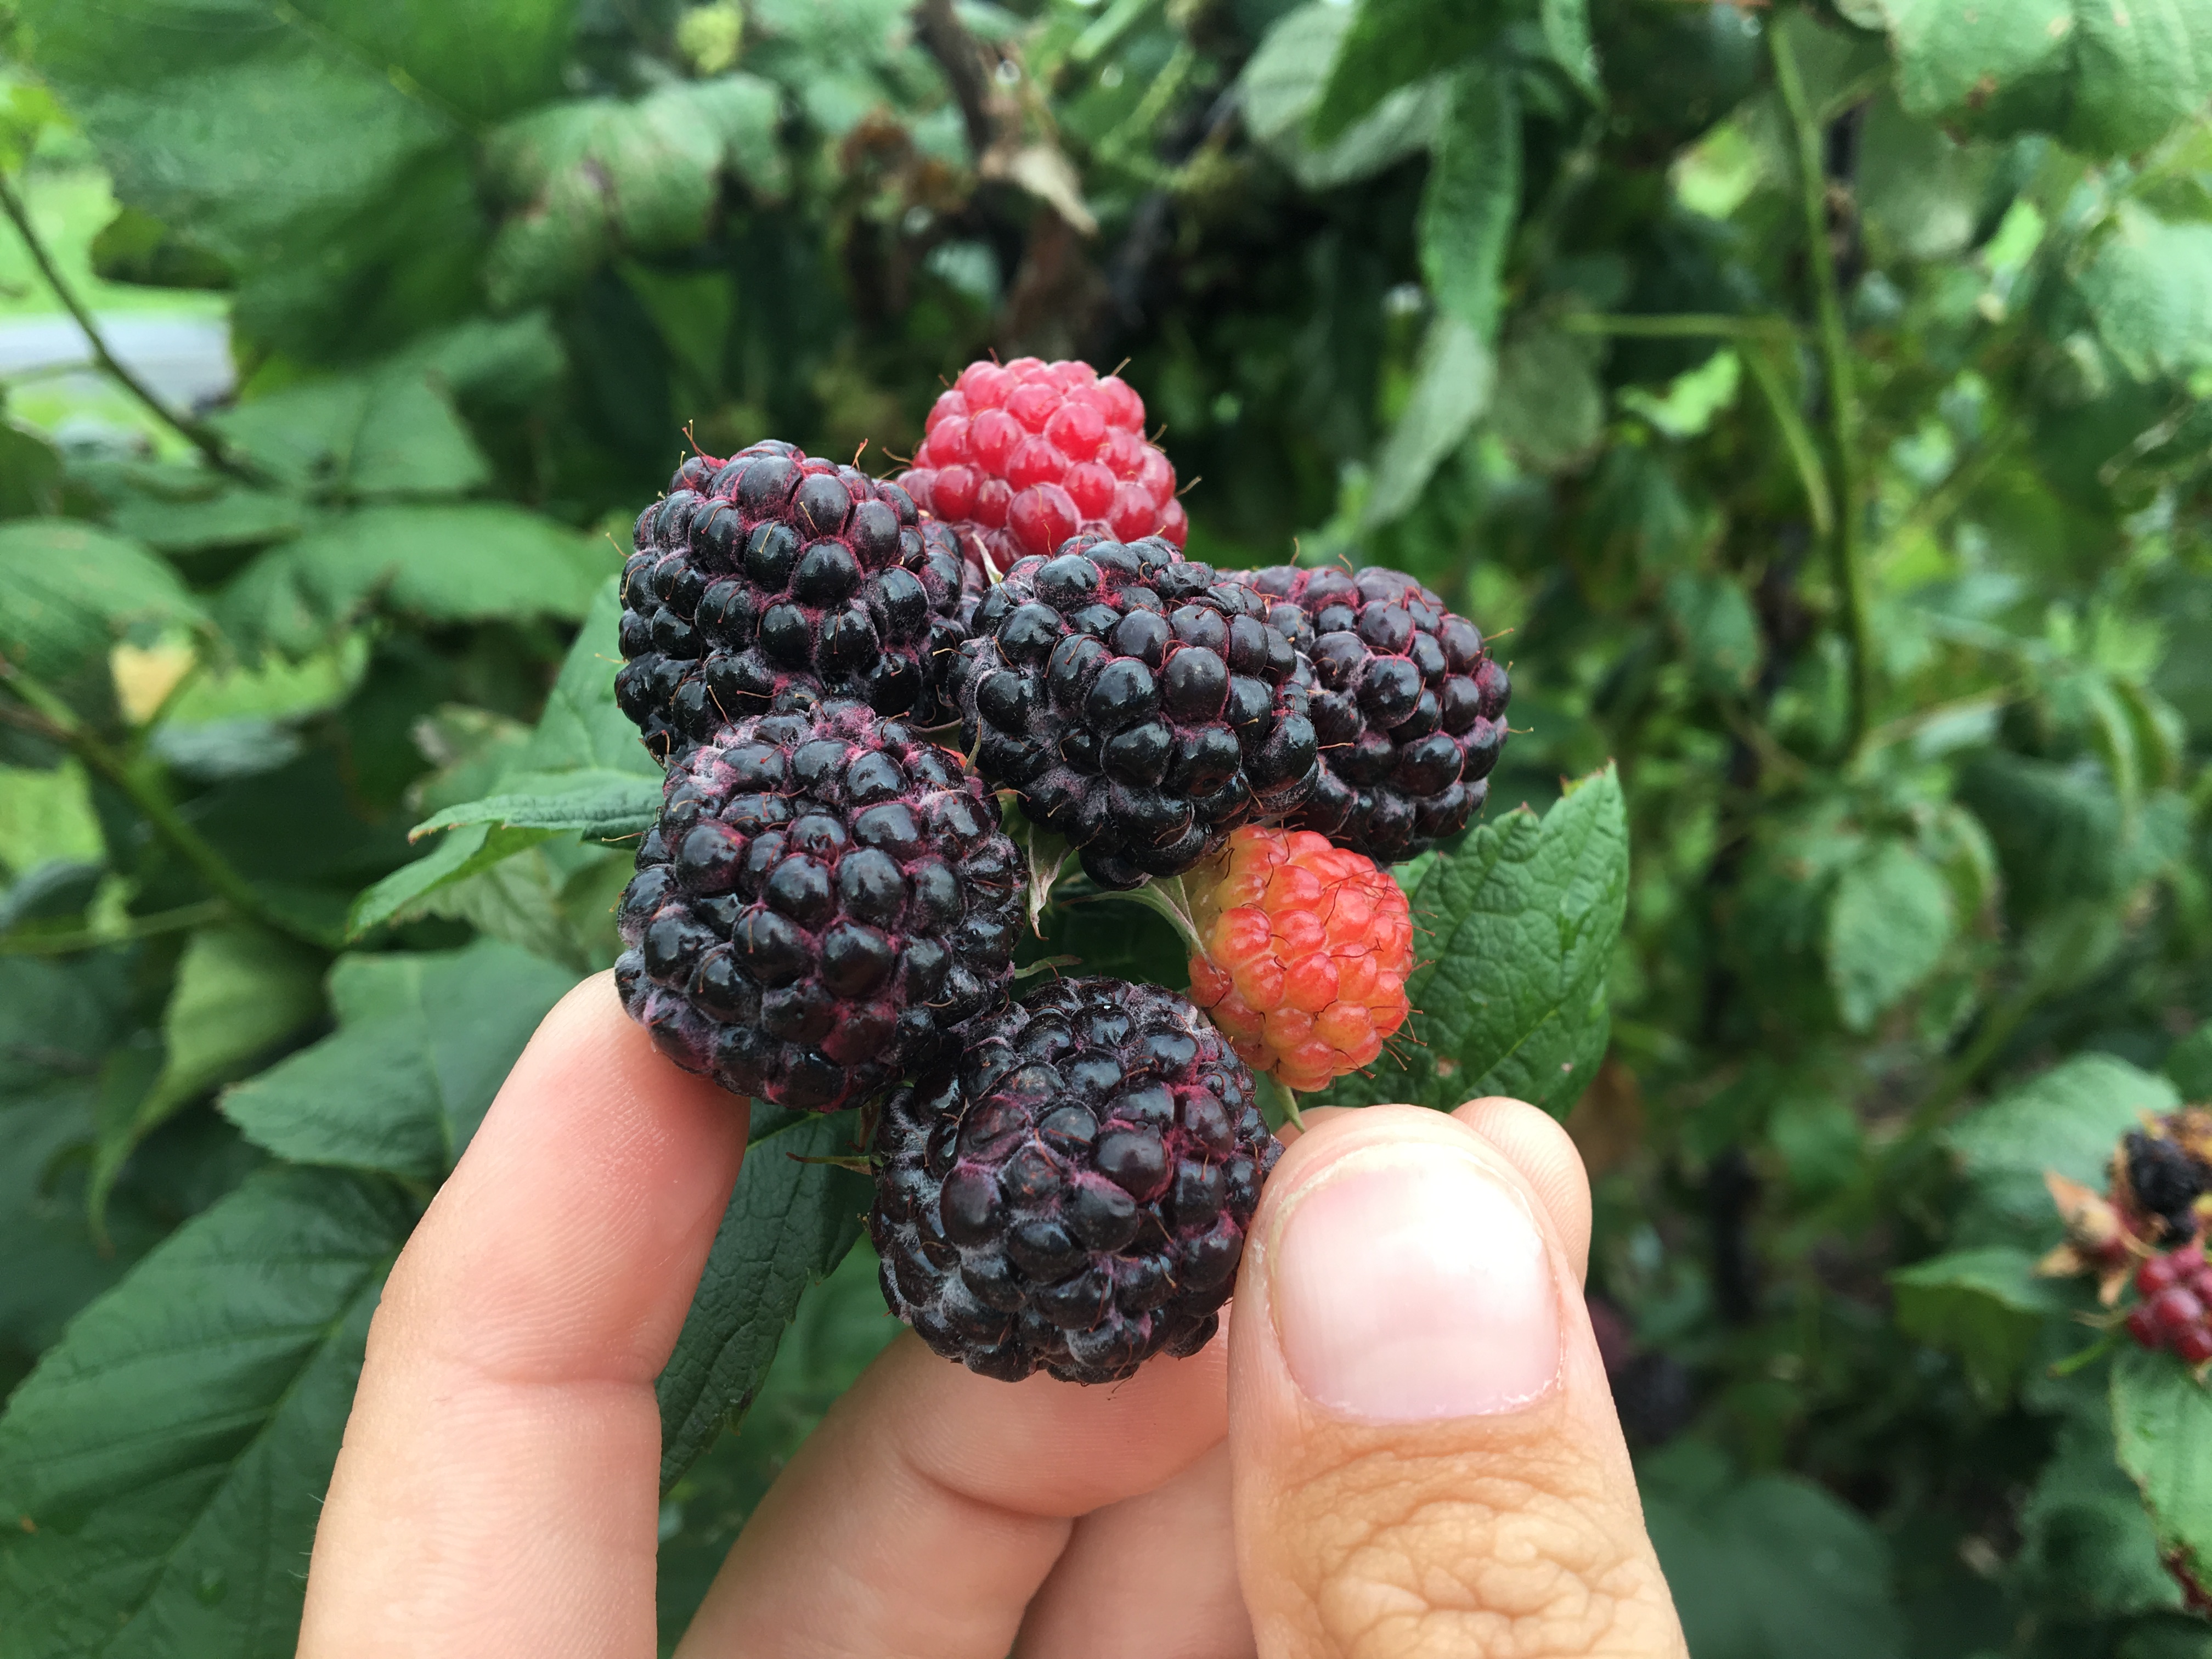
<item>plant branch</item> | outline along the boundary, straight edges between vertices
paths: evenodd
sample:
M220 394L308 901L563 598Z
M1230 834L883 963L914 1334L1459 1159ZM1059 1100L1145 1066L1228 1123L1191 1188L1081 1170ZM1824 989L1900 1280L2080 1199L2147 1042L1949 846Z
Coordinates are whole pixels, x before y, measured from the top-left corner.
M196 447L215 468L241 478L251 479L257 475L234 459L218 434L202 422L173 410L138 376L121 362L109 348L92 313L66 282L31 221L27 208L11 180L0 174L0 210L10 221L50 289L84 334L97 364L161 421Z
M1735 338L1796 341L1800 330L1788 319L1768 316L1740 316L1716 313L1632 314L1569 312L1557 319L1557 326L1564 332L1627 337L1656 338Z
M274 931L327 950L330 941L276 910L184 817L148 776L78 721L63 702L17 668L0 667L11 688L35 711L34 721L19 721L68 746L83 763L119 788L155 830L216 895L242 915Z
M979 45L959 19L951 0L923 0L914 13L916 33L945 75L958 106L973 159L979 167L995 141L995 125L990 106L991 93Z
M141 917L133 917L123 927L41 934L19 927L8 935L0 935L0 956L16 955L40 956L60 955L112 946L195 927L228 915L228 907L222 900L207 900Z
M1857 413L1850 355L1829 232L1827 193L1821 134L1778 18L1766 30L1778 87L1792 125L1809 265L1814 292L1820 350L1827 386L1836 512L1831 543L1835 584L1842 599L1844 631L1850 664L1847 755L1856 755L1870 719L1872 656L1866 571L1861 547Z

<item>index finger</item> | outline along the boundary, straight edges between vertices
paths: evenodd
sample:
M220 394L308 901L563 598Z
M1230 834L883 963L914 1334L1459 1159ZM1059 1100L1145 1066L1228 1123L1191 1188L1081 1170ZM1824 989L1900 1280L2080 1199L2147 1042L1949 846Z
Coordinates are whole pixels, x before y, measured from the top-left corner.
M748 1104L672 1066L622 1012L608 975L574 988L541 1024L395 1267L368 1337L368 1358L315 1540L299 1652L313 1659L402 1653L416 1659L496 1651L547 1656L653 1651L659 1420L653 1387L679 1330L743 1157Z

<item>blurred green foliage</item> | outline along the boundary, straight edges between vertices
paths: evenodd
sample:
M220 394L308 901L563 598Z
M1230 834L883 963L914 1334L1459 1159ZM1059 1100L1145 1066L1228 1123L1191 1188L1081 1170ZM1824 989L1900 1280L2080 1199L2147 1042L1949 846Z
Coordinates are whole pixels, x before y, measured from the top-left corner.
M890 470L945 377L984 350L1123 360L1188 489L1192 555L1226 565L1347 559L1413 571L1497 637L1517 688L1490 826L1416 885L1431 929L1462 929L1469 860L1540 858L1533 817L1611 760L1635 863L1589 913L1623 933L1607 966L1504 928L1441 945L1406 1092L1447 1104L1455 1067L1496 1059L1471 1009L1500 975L1582 1010L1549 1085L1596 1178L1592 1289L1696 1659L2207 1655L2160 1552L2212 1565L2212 1494L2160 1452L2206 1409L2173 1361L2052 1366L2094 1340L2083 1295L2030 1272L2057 1233L2041 1172L2090 1182L2136 1115L2212 1091L2212 1L1313 0L446 0L442 3L13 0L0 104L0 350L82 304L134 373L0 370L0 1626L10 1654L289 1654L307 1543L380 1275L544 1007L614 953L609 916L655 776L608 697L617 547L680 456L773 435ZM848 1170L758 1157L694 1319L744 1334L664 1507L664 1613L672 1638L768 1477L885 1337ZM1177 982L1164 925L1073 906L1034 951ZM168 396L132 319L194 330L219 389ZM738 1432L711 1435L722 1388L754 1403ZM179 1285L212 1312L191 1340L171 1324ZM228 1365L216 1335L275 1357Z

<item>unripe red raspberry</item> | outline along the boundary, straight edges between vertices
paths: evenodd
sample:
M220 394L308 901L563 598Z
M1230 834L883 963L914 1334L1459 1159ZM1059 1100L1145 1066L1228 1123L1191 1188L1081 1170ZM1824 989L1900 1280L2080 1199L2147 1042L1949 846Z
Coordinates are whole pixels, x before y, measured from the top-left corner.
M1079 531L1095 531L1126 543L1157 534L1180 549L1187 540L1188 518L1176 496L1174 468L1142 435L1145 411L1139 394L1115 375L1101 376L1087 363L1024 357L1002 365L988 361L971 363L933 407L912 469L898 479L920 506L957 530L973 556L1003 573L1024 556L1048 556Z
M1231 1039L1239 1056L1295 1091L1311 1091L1373 1061L1410 1012L1404 982L1413 969L1413 931L1407 899L1395 881L1366 857L1334 846L1319 833L1247 826L1235 831L1219 859L1185 877L1185 889L1200 948L1189 961L1193 999Z
M2138 1292L2147 1298L2154 1297L2175 1285L2180 1278L2180 1272L2170 1256L2153 1256L2142 1261L2135 1276L2135 1285Z
M2130 1310L2125 1322L2128 1334L2142 1347L2154 1351L2164 1346L2164 1337L2148 1304L2140 1304Z
M2205 1306L2190 1289L2176 1286L2159 1293L2148 1304L2152 1317L2160 1330L2171 1336L2197 1325L2204 1316Z
M2191 1364L2201 1364L2212 1360L2212 1330L2201 1324L2181 1332L2173 1340L2173 1351L2185 1362Z

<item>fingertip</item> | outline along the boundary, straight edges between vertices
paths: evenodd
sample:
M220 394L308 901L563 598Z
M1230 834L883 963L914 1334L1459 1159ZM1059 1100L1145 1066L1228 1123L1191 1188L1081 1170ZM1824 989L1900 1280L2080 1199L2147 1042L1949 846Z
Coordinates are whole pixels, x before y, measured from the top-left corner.
M1468 1102L1449 1115L1493 1146L1519 1171L1557 1229L1579 1280L1586 1278L1591 1229L1591 1195L1587 1171L1579 1152L1562 1124L1541 1109L1510 1097L1486 1097Z

